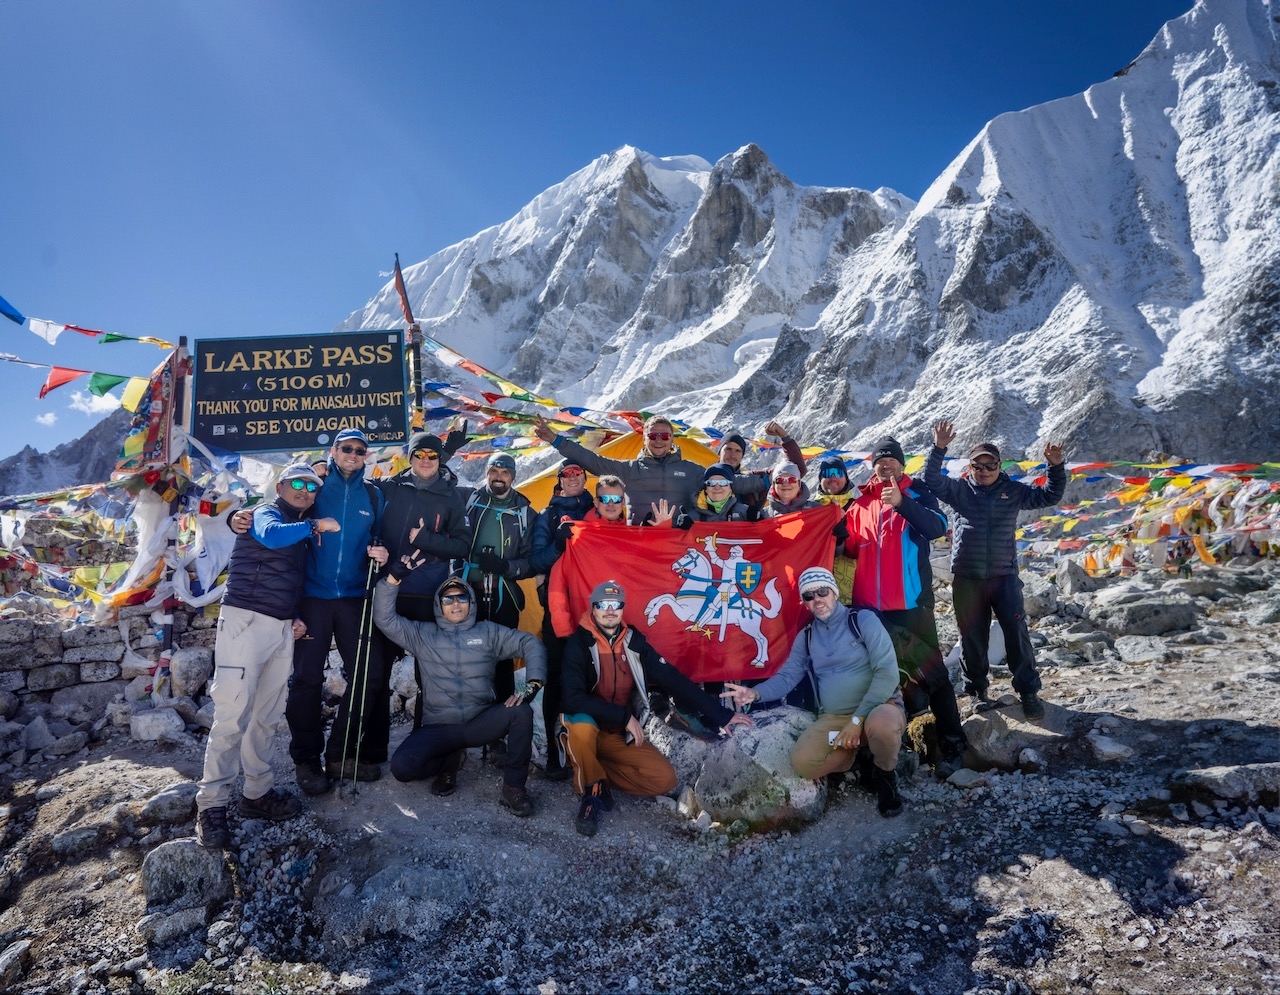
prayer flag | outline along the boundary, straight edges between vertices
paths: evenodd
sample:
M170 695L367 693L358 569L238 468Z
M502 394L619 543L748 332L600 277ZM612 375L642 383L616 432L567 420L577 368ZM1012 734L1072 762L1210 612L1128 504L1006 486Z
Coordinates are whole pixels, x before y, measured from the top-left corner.
M408 325L415 325L398 256L396 252L394 270L394 282L405 319Z
M27 323L30 330L50 344L55 344L59 335L66 329L63 324L36 318L30 318Z
M22 314L2 297L0 297L0 313L21 326L26 320Z
M114 387L131 379L128 377L96 372L91 374L89 385L89 392L96 396L103 396Z
M42 399L51 391L83 375L89 371L71 369L53 366L38 396Z

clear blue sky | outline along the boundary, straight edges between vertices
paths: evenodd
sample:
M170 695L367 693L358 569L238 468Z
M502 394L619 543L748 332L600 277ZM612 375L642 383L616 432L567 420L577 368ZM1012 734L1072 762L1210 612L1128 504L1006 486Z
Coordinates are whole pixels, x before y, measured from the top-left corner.
M397 250L408 264L511 216L532 197L604 153L628 143L658 155L696 154L712 161L752 141L798 184L893 188L915 199L994 115L1079 92L1123 67L1192 0L973 0L965 2L695 2L337 2L333 0L0 0L0 294L29 316L161 338L325 333L378 290ZM0 457L31 443L41 451L80 435L99 417L71 406L83 379L36 400L46 372L0 362L0 418L10 429ZM159 349L127 343L103 345L68 332L53 346L0 318L0 351L29 361L143 376L163 357Z

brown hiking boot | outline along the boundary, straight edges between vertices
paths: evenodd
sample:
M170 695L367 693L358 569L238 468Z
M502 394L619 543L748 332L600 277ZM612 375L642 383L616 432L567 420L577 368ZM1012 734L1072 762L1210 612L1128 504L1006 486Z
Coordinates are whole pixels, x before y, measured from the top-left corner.
M295 763L295 779L300 790L306 795L313 796L323 794L329 790L331 785L324 769L318 760L305 763Z
M242 797L239 808L242 817L248 819L263 819L271 821L285 821L299 815L302 809L301 802L297 797L273 789L259 798L253 799Z
M524 786L517 786L504 783L500 794L500 804L509 809L516 815L520 817L527 817L534 815L534 806L527 790Z
M196 832L198 842L204 847L210 849L224 849L232 846L232 837L228 822L228 810L226 806L217 806L202 811L198 814Z

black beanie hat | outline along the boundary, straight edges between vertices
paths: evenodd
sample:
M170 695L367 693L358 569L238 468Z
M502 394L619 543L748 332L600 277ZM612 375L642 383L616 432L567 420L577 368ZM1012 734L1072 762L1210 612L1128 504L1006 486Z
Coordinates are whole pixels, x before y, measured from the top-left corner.
M894 459L901 465L905 465L906 461L904 452L899 442L892 437L884 437L876 442L872 449L871 460L872 465L881 458L890 457Z
M410 455L416 450L429 450L438 453L442 462L446 461L448 456L445 452L443 443L437 435L421 432L412 436L408 451Z
M724 438L722 445L726 443L733 443L737 445L742 449L744 453L749 449L747 441L741 434L736 433L732 433Z

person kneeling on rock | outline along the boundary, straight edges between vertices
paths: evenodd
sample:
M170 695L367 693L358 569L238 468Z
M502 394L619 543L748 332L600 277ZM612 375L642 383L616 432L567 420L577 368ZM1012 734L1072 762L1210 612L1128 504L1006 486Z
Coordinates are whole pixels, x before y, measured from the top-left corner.
M814 619L798 635L785 663L774 676L750 688L727 681L722 695L740 706L782 699L809 673L814 681L819 704L817 720L800 735L791 752L792 766L801 778L814 779L851 769L864 738L873 758L872 783L878 796L878 809L885 818L899 815L903 808L895 773L906 720L899 684L898 664L890 636L874 611L849 608L838 602L837 582L830 570L813 566L800 574L799 593Z
M478 621L475 594L462 577L448 577L435 593L435 623L410 620L396 613L397 586L425 557L417 550L392 565L375 589L373 605L374 620L384 634L416 659L422 704L422 725L406 738L391 758L391 772L399 782L434 777L431 793L441 796L453 794L467 747L482 746L506 736L507 749L500 803L522 817L533 815L534 807L526 786L532 750L533 712L530 705L546 678L546 650L534 635L490 621ZM523 657L528 675L526 690L495 702L493 682L497 661Z
M663 658L648 643L642 635L624 623L625 592L615 580L607 580L592 591L591 606L566 644L563 660L562 743L573 770L574 788L582 796L574 826L581 835L592 836L597 832L600 809L612 810L611 786L644 798L670 793L678 782L670 761L645 738L644 727L650 690L659 689L671 696L680 708L699 715L726 736L734 725L752 725L750 718L724 707Z

